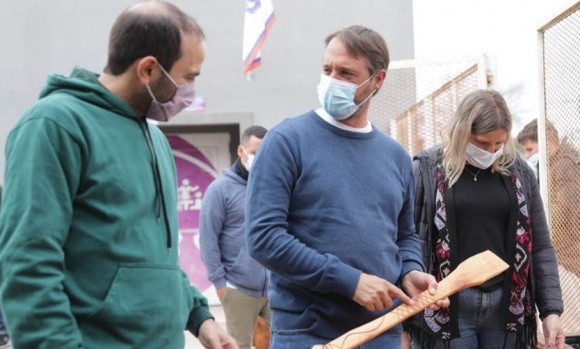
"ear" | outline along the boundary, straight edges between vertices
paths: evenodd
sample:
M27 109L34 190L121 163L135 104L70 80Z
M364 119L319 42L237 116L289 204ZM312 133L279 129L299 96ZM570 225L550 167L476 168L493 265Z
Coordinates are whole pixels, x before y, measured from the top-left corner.
M154 69L157 64L157 60L152 56L147 56L136 61L136 69L137 79L144 85L148 85L151 81L156 79L156 75L158 74L158 69Z
M379 71L375 73L375 77L374 77L373 81L374 87L373 85L373 90L377 90L382 87L387 75L387 71L385 70L379 70Z
M237 152L238 158L242 159L243 152L243 148L242 145L238 145L237 150Z

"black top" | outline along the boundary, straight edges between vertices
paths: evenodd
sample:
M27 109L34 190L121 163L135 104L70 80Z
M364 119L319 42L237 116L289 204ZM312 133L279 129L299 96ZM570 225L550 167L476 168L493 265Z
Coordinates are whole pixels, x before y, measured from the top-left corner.
M488 249L504 260L506 260L506 247L508 232L508 226L510 210L510 198L508 190L505 186L500 174L491 172L491 168L482 170L467 164L465 169L459 179L453 187L453 192L455 204L455 216L459 263L476 254ZM479 286L483 291L490 291L500 286L503 280L503 273Z
M562 314L563 310L562 293L558 276L558 265L552 244L550 235L536 178L531 169L520 156L516 156L515 161L508 169L520 180L528 212L531 213L530 221L533 237L533 250L531 255L533 267L533 272L528 273L528 279L531 290L532 303L536 305L542 319L550 314ZM423 250L424 262L429 273L438 273L434 268L433 257L435 239L439 236L435 218L437 209L436 202L438 179L435 170L440 162L441 154L441 147L434 147L414 155L415 185L416 189L415 212L415 225ZM510 214L507 243L508 251L506 255L510 265L504 286L504 297L509 299L511 287L509 271L513 271L516 257L515 246L517 220L519 207L515 195L515 191L511 178L507 176L501 176L510 197ZM452 331L458 332L457 296L452 294L449 320ZM536 333L536 320L525 320L525 328L523 333ZM451 257L460 255L457 241L449 246ZM445 201L453 202L452 188L446 190ZM506 301L502 306L501 313L508 313L508 305ZM450 237L456 240L456 230L449 232ZM447 226L456 221L450 222L448 216ZM498 325L503 327L502 322L498 320ZM416 318L412 321L419 326ZM445 212L449 215L453 212Z

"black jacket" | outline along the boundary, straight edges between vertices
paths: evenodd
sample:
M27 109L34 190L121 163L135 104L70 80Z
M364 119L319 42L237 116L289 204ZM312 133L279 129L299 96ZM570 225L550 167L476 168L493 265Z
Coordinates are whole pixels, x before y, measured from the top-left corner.
M537 181L533 172L527 163L518 156L516 161L510 168L521 181L531 221L532 239L532 251L531 270L530 274L532 302L536 304L542 319L548 315L553 314L561 315L563 311L562 294L559 279L557 262L549 231ZM436 183L436 168L437 158L440 153L440 148L433 148L419 153L414 157L413 164L415 176L416 193L415 202L415 223L422 247L424 262L428 272L432 272L433 264L430 260L432 253L426 249L433 244L432 238L436 232L436 228L434 224ZM451 246L452 254L456 246Z

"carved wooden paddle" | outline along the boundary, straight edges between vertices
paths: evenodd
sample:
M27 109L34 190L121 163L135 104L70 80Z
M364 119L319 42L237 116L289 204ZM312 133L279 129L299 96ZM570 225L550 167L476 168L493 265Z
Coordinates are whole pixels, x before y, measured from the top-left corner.
M431 295L428 290L415 297L415 304L411 306L404 304L399 306L390 312L372 321L358 327L348 332L324 345L315 345L311 349L353 349L385 332L410 317L420 312L437 301L445 298L463 289L479 285L492 278L500 274L510 267L505 262L490 251L485 251L469 258L458 265L457 268L438 284L437 294Z

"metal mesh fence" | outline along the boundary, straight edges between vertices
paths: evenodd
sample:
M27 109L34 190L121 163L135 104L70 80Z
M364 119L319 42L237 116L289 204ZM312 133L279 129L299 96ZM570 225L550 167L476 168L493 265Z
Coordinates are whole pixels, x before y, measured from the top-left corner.
M538 129L541 150L540 179L544 194L547 199L547 208L552 236L560 268L560 279L564 295L565 312L562 319L566 334L580 334L580 296L577 292L580 288L580 205L580 2L539 30L543 90L543 116L539 118Z
M390 135L403 145L410 154L426 149L442 141L440 134L449 119L456 109L458 104L465 95L478 88L484 88L488 85L485 81L487 70L481 57L474 57L465 59L431 62L398 61L391 64L385 84L374 99L369 112L369 118L372 123Z

